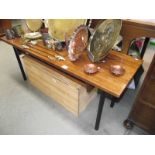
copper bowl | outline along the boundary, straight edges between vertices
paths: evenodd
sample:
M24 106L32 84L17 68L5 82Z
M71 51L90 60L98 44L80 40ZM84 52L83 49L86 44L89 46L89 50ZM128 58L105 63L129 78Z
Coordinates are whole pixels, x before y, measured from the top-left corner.
M96 73L98 71L98 67L94 64L86 64L84 67L84 69L85 73L90 74Z
M111 65L110 70L110 72L117 76L122 75L124 74L125 70L122 66L118 65Z

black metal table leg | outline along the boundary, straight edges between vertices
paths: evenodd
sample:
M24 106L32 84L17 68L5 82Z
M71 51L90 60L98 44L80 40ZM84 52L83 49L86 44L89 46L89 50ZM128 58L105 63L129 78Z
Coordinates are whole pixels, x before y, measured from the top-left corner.
M13 47L17 60L22 74L24 80L27 80L27 78L22 65L19 55L19 52L17 48Z
M113 108L115 104L115 103L117 100L117 98L115 97L113 97L112 96L111 101L110 107Z
M100 99L98 107L97 118L96 119L95 130L98 130L99 129L100 121L102 113L103 105L104 105L105 97L106 97L104 92L102 90L100 93Z
M147 46L150 40L150 38L146 37L144 43L144 44L142 48L141 55L140 53L142 60L145 53Z

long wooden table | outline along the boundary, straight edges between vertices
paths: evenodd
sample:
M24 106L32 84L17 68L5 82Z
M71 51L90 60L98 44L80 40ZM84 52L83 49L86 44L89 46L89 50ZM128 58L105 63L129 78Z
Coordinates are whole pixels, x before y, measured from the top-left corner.
M22 45L23 43L22 39L19 38L11 40L7 40L5 36L0 38L2 39L1 40L13 46L15 53L17 59L23 76L24 80L26 80L26 76L20 60L19 54L21 53L28 54L28 55L40 60L45 63L54 67L59 70L68 74L75 78L80 80L84 82L101 90L97 116L96 120L95 129L98 130L102 112L103 107L105 98L107 93L116 98L119 98L123 93L131 80L141 65L142 64L142 60L137 60L125 54L120 53L115 51L110 51L109 55L106 57L105 62L97 63L97 64L100 68L99 72L95 74L88 74L84 73L83 68L85 64L91 63L87 55L87 52L84 52L80 59L74 62L72 62L68 59L68 55L66 50L60 51L62 52L55 51L48 49L44 46L42 42L38 42L37 45L31 45L28 49L23 47ZM121 76L117 77L110 73L110 66L114 64L120 64L124 66L125 70L125 74ZM60 55L64 57L66 61L59 61L52 59L56 55Z

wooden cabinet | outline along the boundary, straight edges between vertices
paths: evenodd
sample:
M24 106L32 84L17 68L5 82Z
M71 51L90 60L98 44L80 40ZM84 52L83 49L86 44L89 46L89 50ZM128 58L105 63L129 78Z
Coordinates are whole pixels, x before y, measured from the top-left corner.
M75 115L78 116L86 107L90 102L97 94L96 89L92 87L90 90L90 86L85 83L74 78L50 66L46 65L46 64L31 57L25 56L23 59L28 78L30 81L32 85L33 85L40 90L45 94L50 97L58 103L60 104Z
M9 19L0 19L0 36L4 35L5 29L10 28L11 28L11 20Z
M133 124L131 123L135 124L140 127L148 131L149 133L154 134L155 134L155 54L154 57L147 73L143 83L138 94L132 109L129 115L128 120L127 120L124 122L126 127L129 127Z

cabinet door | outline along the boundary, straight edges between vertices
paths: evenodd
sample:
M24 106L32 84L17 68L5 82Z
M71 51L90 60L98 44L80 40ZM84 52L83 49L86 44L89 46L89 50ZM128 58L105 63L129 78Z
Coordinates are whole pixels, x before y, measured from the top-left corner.
M136 124L144 129L145 129L151 133L154 133L155 135L155 55L154 57L148 71L141 88L137 97L135 101L134 105L130 114L129 119L133 121Z
M154 62L150 69L150 74L146 75L149 76L145 78L147 78L144 84L144 85L141 90L141 95L139 99L142 103L150 106L155 109L155 60Z

